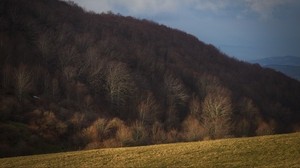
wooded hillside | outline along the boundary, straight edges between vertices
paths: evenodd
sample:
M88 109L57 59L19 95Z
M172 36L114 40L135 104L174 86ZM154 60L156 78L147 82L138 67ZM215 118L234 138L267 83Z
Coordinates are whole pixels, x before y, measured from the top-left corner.
M101 14L86 12L75 4L56 0L0 0L0 152L0 156L8 156L69 150L86 149L105 147L127 146L221 138L232 136L250 136L298 131L300 125L300 83L280 73L228 57L213 46L200 41L192 35L146 20L140 20L130 17L125 17L111 13Z

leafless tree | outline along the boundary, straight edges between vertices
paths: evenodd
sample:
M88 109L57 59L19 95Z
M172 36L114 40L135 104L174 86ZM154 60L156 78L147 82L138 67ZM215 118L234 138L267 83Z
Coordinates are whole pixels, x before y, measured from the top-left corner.
M62 70L76 62L78 60L78 56L79 56L77 51L75 47L76 46L71 45L67 45L63 47L62 47L60 51L59 50L59 55L58 57L59 61L59 65L61 69Z
M238 106L239 112L237 118L238 116L238 120L236 120L236 128L235 130L237 135L240 136L253 136L257 127L259 123L260 118L259 110L255 105L251 99L247 98L242 98L239 103Z
M89 47L85 55L86 59L81 63L81 67L79 69L79 75L83 75L82 74L87 76L88 83L92 86L93 90L99 93L103 92L105 89L105 82L106 78L105 69L107 65L107 63L106 59L101 59L99 50L98 49L96 46L91 46L93 47Z
M213 91L209 92L206 96L203 104L203 108L202 119L203 125L206 130L208 135L212 138L222 138L226 136L230 133L232 127L231 120L232 114L231 99L229 90L226 89L222 87L216 87Z
M125 104L128 99L133 93L135 89L134 86L133 80L127 67L125 64L118 62L113 62L108 65L107 69L106 78L106 89L108 93L109 99L112 105L112 106L116 107L117 112L121 112L120 111Z
M54 78L51 80L51 86L50 90L51 88L50 92L51 96L53 99L57 99L59 96L60 90L59 83L58 79Z
M85 55L86 57L84 67L85 71L87 71L87 73L96 74L99 72L99 67L102 67L98 65L100 64L99 63L103 62L103 59L100 58L100 52L98 47L96 46L98 45L92 45L94 46L90 46L87 50L86 54Z
M75 36L75 44L77 44L76 48L77 48L80 53L82 53L86 52L86 51L90 45L91 46L93 43L93 39L94 39L93 35L92 35L89 33L77 33Z
M167 98L167 102L168 100L169 104L182 104L186 103L187 99L188 99L188 95L184 85L183 84L179 79L175 78L172 74L168 73L165 75L164 82L165 87L167 94L166 92Z
M208 74L205 74L201 75L198 79L197 83L199 90L200 99L203 100L205 97L209 92L213 92L216 87L221 87L221 85L219 79L215 76Z
M49 30L45 30L43 33L39 34L37 39L36 44L38 48L41 53L41 58L42 56L43 62L44 64L48 64L50 60L54 57L54 54L51 54L55 52L54 49L54 40L56 37L56 35L52 32Z
M188 99L188 95L184 85L183 84L180 79L175 78L172 74L168 73L166 73L164 80L165 98L164 103L167 109L166 110L167 119L166 122L169 130L177 126L179 121L179 112L181 106L185 105Z
M200 121L201 117L202 110L201 103L198 97L197 96L193 96L189 104L189 107L191 116L192 116L198 120Z
M76 75L76 68L75 68L72 66L68 66L63 69L63 74L67 81L69 81L73 79Z
M15 74L15 91L18 98L18 99L22 101L26 93L29 92L32 86L32 72L28 70L28 68L24 65L20 65L18 69L16 69Z
M199 120L197 120L194 116L190 115L183 121L182 125L182 129L183 131L182 135L185 140L190 141L200 140L200 139L204 138L205 131L204 127L200 124Z
M159 108L157 103L155 99L152 94L153 93L148 93L145 99L140 102L138 106L139 118L143 124L148 125L149 125L155 121L156 120Z
M13 67L12 67L9 65L4 65L2 68L2 72L1 87L2 85L1 89L5 90L3 91L8 91L8 90L11 85L13 80L12 78L14 70Z

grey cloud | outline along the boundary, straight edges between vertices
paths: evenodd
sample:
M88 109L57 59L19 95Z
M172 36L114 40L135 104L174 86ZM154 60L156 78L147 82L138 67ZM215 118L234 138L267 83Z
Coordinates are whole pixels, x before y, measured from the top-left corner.
M256 13L263 18L267 18L271 16L274 9L279 6L286 5L290 5L299 4L299 0L72 0L85 8L89 10L93 10L99 13L109 11L109 10L114 11L118 8L120 8L129 13L126 14L134 15L145 14L152 15L163 13L174 13L184 8L187 9L192 9L202 11L214 12L218 12L221 10L225 10L233 6L238 6L241 12L236 14L237 16L242 14L249 13L244 11L250 11Z
M299 5L299 1L295 0L245 0L247 6L253 11L257 13L263 18L265 19L271 17L273 12L275 8L285 5L297 5L297 2Z

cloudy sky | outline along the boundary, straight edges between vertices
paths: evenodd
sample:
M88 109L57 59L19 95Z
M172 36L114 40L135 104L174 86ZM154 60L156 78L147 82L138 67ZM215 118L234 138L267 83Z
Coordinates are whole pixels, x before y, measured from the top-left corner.
M132 16L138 18L144 18L175 28L182 30L198 37L201 41L212 44L230 56L243 60L251 60L265 57L293 55L294 56L300 56L300 0L72 0L88 11L94 11L98 13L110 11L126 16Z

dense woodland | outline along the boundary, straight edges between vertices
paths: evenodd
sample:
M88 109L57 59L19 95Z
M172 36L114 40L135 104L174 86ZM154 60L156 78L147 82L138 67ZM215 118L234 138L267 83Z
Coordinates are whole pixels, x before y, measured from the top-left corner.
M228 57L213 46L200 41L192 35L150 21L121 16L111 13L96 14L84 10L73 3L55 0L0 0L0 157L72 150L141 145L214 139L230 137L251 136L300 131L300 83L280 73Z

